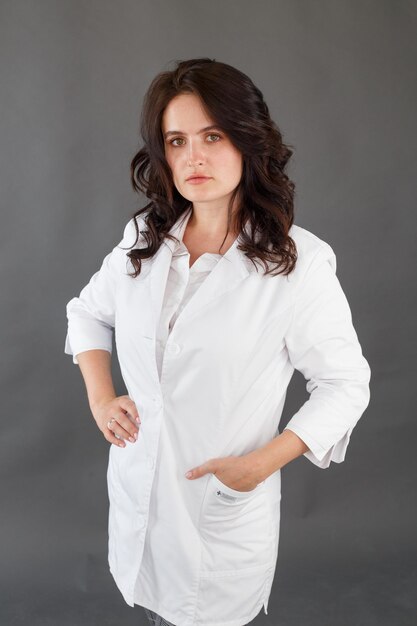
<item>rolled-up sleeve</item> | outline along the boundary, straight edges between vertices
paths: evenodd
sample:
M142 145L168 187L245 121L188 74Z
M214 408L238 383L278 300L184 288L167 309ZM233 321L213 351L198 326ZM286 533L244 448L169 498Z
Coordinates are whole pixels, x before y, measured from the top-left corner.
M90 279L87 285L83 287L78 297L74 297L66 304L67 326L67 331L64 348L65 353L73 356L73 363L78 364L77 355L82 352L94 349L104 349L112 353L112 344L115 321L115 298L117 283L122 271L127 271L126 266L127 259L126 251L121 248L133 244L132 233L134 226L132 218L124 228L123 238L103 260L100 268Z
M293 318L285 337L286 346L292 366L301 372L307 381L308 399L286 425L285 429L291 430L303 440L309 449L303 455L320 468L328 468L331 461L340 463L344 460L352 430L368 406L370 399L370 367L364 356L353 325L351 312L347 299L336 275L336 257L330 245L324 242L310 264L299 287L299 291L294 308Z

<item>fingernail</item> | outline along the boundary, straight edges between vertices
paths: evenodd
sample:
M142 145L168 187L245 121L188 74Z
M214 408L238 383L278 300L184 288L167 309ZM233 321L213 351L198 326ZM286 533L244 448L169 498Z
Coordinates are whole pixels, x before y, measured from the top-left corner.
M136 417L136 421L139 423L141 423L140 420L140 418L138 417Z
M187 473L186 471L185 477L190 478L192 475L192 471L188 471Z

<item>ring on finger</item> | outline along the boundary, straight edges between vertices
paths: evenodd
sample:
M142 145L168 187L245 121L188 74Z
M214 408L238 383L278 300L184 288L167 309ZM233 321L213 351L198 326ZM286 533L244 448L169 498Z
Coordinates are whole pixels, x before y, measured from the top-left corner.
M109 430L112 430L111 425L112 427L113 422L114 422L117 420L113 417L108 421L107 426Z

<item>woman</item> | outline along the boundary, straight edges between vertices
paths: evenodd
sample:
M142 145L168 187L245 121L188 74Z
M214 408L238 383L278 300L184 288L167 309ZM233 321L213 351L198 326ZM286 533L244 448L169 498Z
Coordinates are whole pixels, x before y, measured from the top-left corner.
M302 454L321 469L343 461L351 432L369 403L370 370L353 327L350 308L336 275L336 257L329 244L294 223L294 186L284 171L292 151L285 145L259 90L245 74L228 65L204 58L180 62L173 71L160 73L151 84L144 100L141 124L144 145L132 160L132 186L151 200L128 221L121 241L105 258L99 271L67 306L68 326L65 350L81 368L93 417L110 446L108 473L110 570L127 604L143 606L151 622L180 626L243 626L267 606L277 561L281 495L280 468ZM281 434L277 434L286 392L295 367L305 376L310 397L290 420ZM117 397L110 374L113 328L121 371L129 394Z

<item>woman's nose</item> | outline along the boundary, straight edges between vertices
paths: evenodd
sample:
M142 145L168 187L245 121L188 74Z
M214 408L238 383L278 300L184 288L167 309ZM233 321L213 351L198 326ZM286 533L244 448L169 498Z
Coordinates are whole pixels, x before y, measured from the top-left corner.
M191 165L198 162L199 163L204 162L205 157L204 155L204 151L199 147L190 143L188 147L187 157L188 159L188 163Z

